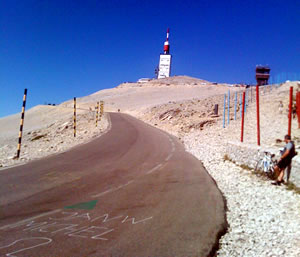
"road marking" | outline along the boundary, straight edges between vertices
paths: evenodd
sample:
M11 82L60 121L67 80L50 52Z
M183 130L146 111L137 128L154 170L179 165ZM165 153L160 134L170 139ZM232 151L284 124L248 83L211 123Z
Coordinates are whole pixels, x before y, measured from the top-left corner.
M149 174L155 171L160 168L163 164L161 163L157 165L147 172L147 174Z
M147 172L146 173L146 174L150 174L158 169L171 159L175 151L176 150L174 141L173 140L169 135L168 138L168 139L172 146L171 147L171 153L163 160L165 161L157 165L151 169Z
M5 230L7 228L13 228L23 224L24 223L29 222L27 221L32 221L32 220L40 218L46 216L56 213L61 211L61 209L57 209L57 210L50 211L33 217L17 222L13 224L10 224L0 227L0 230Z
M169 161L173 155L174 154L170 154L165 158L165 162Z
M146 172L146 174L150 174L162 167L163 165L171 159L176 149L175 146L175 144L172 138L168 135L168 139L171 144L171 153L165 158L163 162L158 164L151 169ZM114 192L134 182L134 180L132 180L124 184L119 186L115 188L111 188L105 191L98 194L92 195L92 197L97 198L95 197L100 197L109 193Z
M109 189L105 191L98 194L91 196L94 197L99 197L104 195L115 190L112 189Z
M134 182L134 180L131 180L127 182L127 183L120 186L118 188L124 187Z
M118 190L134 182L134 180L130 180L132 181L129 181L125 184L119 186L115 188L112 188L98 194L91 196L94 197L100 197L108 193L117 191Z
M175 151L175 144L172 138L169 136L169 140L172 145L171 153L174 153Z

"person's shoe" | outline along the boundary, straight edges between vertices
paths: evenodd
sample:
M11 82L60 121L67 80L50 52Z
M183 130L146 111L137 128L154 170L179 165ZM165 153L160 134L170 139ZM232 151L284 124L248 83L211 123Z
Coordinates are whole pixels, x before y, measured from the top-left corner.
M279 181L275 181L270 184L280 186L281 184L281 182Z

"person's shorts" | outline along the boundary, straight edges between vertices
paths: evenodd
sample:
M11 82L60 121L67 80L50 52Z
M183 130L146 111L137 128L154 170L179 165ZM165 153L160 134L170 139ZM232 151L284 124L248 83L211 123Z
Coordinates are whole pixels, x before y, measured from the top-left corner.
M281 160L277 163L277 165L280 169L284 169L290 165L291 163L291 159L289 158L285 158Z

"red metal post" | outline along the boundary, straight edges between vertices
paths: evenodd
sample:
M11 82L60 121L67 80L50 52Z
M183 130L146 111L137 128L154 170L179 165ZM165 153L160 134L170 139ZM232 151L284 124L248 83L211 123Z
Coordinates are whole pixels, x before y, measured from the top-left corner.
M244 126L244 119L245 103L245 92L243 92L242 108L242 115L241 130L241 142L243 142Z
M257 114L257 143L260 147L260 122L259 107L259 85L256 85L256 98Z
M289 104L289 111L288 120L289 118L288 123L288 135L291 136L291 128L292 114L292 110L293 94L293 87L290 87L290 91Z

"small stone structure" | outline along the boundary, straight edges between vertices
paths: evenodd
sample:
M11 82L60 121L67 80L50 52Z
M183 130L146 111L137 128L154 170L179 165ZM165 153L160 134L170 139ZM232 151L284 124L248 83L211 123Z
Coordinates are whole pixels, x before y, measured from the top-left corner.
M230 141L226 145L226 154L230 160L234 161L238 165L245 165L249 167L254 169L259 159L263 158L264 152L266 151L270 152L275 155L275 159L279 159L280 155L280 148L256 146L256 145ZM292 168L291 172L290 181L294 183L298 187L300 187L300 153L299 149L295 149L298 151L298 155L293 158L292 163Z

